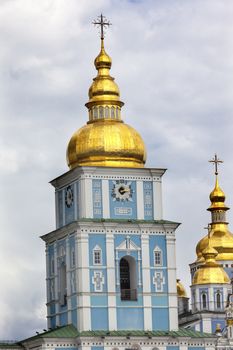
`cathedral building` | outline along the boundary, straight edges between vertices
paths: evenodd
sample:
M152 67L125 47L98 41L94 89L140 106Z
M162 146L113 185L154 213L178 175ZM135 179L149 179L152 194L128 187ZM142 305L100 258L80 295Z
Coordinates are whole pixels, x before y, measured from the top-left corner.
M101 27L101 40L100 51L94 62L97 72L89 90L89 99L86 105L88 112L88 120L85 126L76 131L70 139L67 149L67 157L68 171L50 182L55 191L56 229L42 236L46 246L46 262L47 310L48 330L32 337L13 344L0 344L0 349L4 349L99 350L147 349L152 350L213 350L222 342L213 333L220 322L215 316L211 324L204 320L203 311L224 313L225 301L230 291L230 278L233 243L233 239L227 228L225 213L228 208L224 204L225 197L217 182L214 190L211 194L211 205L210 210L212 215L211 232L199 243L197 248L198 260L191 265L192 281L192 316L189 311L187 295L181 283L176 281L175 232L180 223L164 220L162 206L162 182L165 169L146 167L146 149L140 134L122 120L121 109L125 103L121 102L119 89L114 79L110 74L112 60L105 50L103 30L110 23L101 15L95 23ZM232 302L228 304L228 340L232 338L233 312ZM178 314L185 318L184 327L179 327ZM187 317L201 316L191 324Z

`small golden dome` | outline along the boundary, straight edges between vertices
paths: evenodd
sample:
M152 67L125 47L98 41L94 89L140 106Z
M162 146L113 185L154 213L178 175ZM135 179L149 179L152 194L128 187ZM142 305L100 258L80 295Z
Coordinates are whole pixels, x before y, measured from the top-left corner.
M186 291L184 287L180 281L180 279L177 279L177 285L176 283L177 289L177 293L178 297L187 297L187 295Z
M225 201L225 195L221 188L220 188L218 180L218 178L216 175L216 180L215 187L212 192L211 192L209 197L211 202L211 205L209 209L210 211L214 209L221 208L226 208L224 203Z
M211 229L210 234L211 245L217 250L218 254L216 258L217 261L233 260L233 237L232 233L228 230L227 225L223 224L213 224ZM207 247L208 243L208 235L207 235L201 239L198 243L196 247L196 252L198 260L202 257L202 253L205 248Z
M110 69L111 67L112 61L110 57L106 52L104 48L104 42L105 41L101 40L101 50L97 57L95 59L94 63L97 70L99 70L101 68L105 68Z
M203 250L202 254L205 260L204 264L200 266L200 267L195 273L193 278L192 285L213 284L221 284L230 283L230 280L227 274L224 270L220 265L216 263L216 257L218 254L217 250L210 246L210 241L208 238L208 246Z
M111 67L111 59L105 51L103 38L101 38L101 49L99 54L95 60L95 66L98 72L89 90L89 101L85 104L89 112L89 120L85 126L75 132L69 142L67 150L67 160L68 166L72 169L78 166L99 166L143 168L146 160L146 149L143 141L139 133L130 126L124 123L121 119L121 108L124 104L120 99L120 94L119 89L113 78L110 76L109 71Z

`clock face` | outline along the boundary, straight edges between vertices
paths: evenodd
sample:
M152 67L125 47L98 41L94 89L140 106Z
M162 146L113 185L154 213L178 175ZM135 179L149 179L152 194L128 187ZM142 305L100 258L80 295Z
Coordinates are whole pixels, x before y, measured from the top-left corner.
M133 191L131 185L131 181L121 180L115 180L117 181L113 181L112 195L113 201L133 201L132 197Z
M71 186L69 186L66 188L65 197L65 202L67 207L70 208L73 204L73 192Z

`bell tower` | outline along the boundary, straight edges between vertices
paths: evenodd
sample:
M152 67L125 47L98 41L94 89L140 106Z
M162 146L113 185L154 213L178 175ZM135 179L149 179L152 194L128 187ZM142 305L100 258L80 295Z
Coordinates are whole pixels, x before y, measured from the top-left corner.
M162 179L165 169L144 167L146 160L146 150L143 140L137 131L123 122L121 115L123 104L120 99L120 90L110 74L112 60L105 50L104 41L104 28L111 24L102 15L93 23L101 27L101 43L100 52L94 61L97 73L89 90L89 100L86 104L89 117L87 124L73 134L67 148L67 162L70 170L50 182L55 189L56 217L56 229L42 237L46 244L47 288L47 316L49 329L72 323L79 331L101 330L178 330L175 246L175 231L179 224L163 219L162 208Z

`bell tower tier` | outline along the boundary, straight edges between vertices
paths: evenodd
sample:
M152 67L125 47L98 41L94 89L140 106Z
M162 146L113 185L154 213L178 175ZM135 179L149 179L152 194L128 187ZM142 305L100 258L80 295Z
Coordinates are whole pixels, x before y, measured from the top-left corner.
M46 242L47 262L47 294L48 328L73 323L80 331L91 330L117 330L128 329L151 330L174 330L178 328L176 280L175 241L175 230L179 224L162 219L162 202L161 183L165 169L133 169L90 167L78 167L50 182L55 188L57 229L41 238Z

